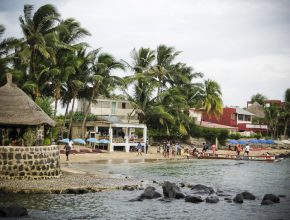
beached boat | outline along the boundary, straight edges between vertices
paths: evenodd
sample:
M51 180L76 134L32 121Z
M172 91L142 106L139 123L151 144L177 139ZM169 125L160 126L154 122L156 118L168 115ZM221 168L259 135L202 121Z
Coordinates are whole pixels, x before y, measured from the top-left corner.
M275 155L268 155L270 156L265 155L257 156L253 156L239 155L239 156L235 154L217 154L213 155L212 153L205 153L204 156L200 155L193 155L195 156L189 155L186 157L189 159L223 159L240 160L258 161L275 161L276 159Z

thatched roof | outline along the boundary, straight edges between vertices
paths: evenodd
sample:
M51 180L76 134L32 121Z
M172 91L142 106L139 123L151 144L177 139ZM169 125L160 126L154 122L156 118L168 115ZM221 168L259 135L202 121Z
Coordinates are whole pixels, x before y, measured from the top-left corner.
M255 114L256 117L263 118L265 117L265 114L263 106L256 102L255 102L247 108L248 111L254 114Z
M7 82L5 86L0 87L0 125L7 125L5 126L14 125L36 125L47 124L53 126L55 125L55 121L50 118L27 94L20 89L14 84L12 82L12 78L10 74L7 74Z

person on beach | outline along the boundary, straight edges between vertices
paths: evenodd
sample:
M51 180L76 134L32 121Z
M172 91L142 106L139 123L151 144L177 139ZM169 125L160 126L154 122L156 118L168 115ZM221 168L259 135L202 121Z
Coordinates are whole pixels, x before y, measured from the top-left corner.
M64 146L66 157L66 161L69 161L69 156L71 149L70 142L68 143Z
M142 146L140 142L139 141L136 147L136 148L138 152L137 156L138 155L140 154L142 157Z
M148 141L150 140L147 139L145 146L145 152L147 155L148 151L148 146L149 148Z
M250 147L248 143L245 148L244 156L246 153L248 157L249 155Z
M161 148L160 144L158 144L157 149L157 154L160 154L161 150Z
M168 141L166 145L166 151L165 158L167 156L169 159L170 149L171 145L170 147L170 141Z
M181 155L180 149L181 151L179 143L177 141L175 147L176 155Z
M236 147L237 156L239 156L241 151L242 151L242 149L240 145L238 144Z
M211 148L213 156L215 156L216 149L217 149L215 144L212 144Z

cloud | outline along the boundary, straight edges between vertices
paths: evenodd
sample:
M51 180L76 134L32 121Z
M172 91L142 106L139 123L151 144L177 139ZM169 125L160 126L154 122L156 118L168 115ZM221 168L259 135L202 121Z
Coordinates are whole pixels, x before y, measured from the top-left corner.
M84 38L93 48L102 47L103 51L110 52L117 58L130 62L129 54L133 48L148 47L155 49L160 43L175 47L178 51L183 51L178 60L186 63L205 74L205 78L211 78L218 81L222 88L224 96L224 103L228 105L243 105L253 94L260 92L271 98L282 99L284 91L289 87L287 79L290 75L290 64L289 60L290 48L290 1L286 0L197 0L193 1L187 0L124 0L120 1L112 0L89 0L83 1L71 0L59 1L31 0L24 3L36 4L35 8L46 3L55 4L63 19L70 17L77 19L93 36ZM22 13L23 3L16 0L1 0L0 5L0 19L6 27L8 36L21 36L18 19Z

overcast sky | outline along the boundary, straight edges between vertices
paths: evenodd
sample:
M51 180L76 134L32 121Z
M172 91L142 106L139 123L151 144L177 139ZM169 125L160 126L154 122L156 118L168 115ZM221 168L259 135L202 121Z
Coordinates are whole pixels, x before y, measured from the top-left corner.
M290 87L290 0L171 0L49 0L33 0L29 1L11 0L0 0L0 23L6 27L6 36L22 37L18 19L23 13L23 4L34 4L36 9L40 6L47 3L55 5L63 19L73 17L93 35L84 39L94 48L102 47L103 51L112 53L116 58L130 61L129 54L133 48L148 47L155 49L157 45L164 44L171 46L182 52L177 61L185 62L197 71L205 73L205 80L209 78L215 80L221 85L224 105L237 105L244 107L253 94L262 93L270 99L283 99L285 90Z

